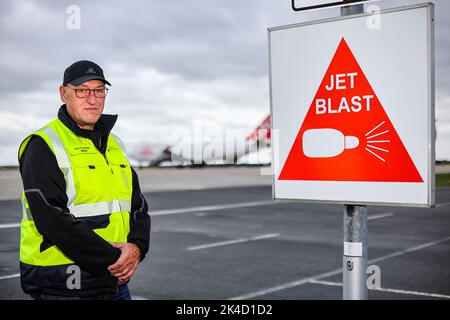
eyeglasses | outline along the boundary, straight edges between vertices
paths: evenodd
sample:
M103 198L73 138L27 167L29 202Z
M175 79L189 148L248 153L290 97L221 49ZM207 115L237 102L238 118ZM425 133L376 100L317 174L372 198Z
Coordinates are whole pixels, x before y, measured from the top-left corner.
M107 94L109 89L105 87L101 88L93 89L77 88L73 88L68 86L64 86L71 89L75 91L76 96L79 98L87 98L90 94L91 90L93 92L95 97L99 98L103 98L106 97Z

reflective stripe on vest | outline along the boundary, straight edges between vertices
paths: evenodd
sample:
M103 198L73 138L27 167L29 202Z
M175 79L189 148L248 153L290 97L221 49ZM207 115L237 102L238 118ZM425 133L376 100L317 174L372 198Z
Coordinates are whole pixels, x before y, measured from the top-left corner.
M113 201L101 202L84 204L74 205L69 207L70 212L76 217L84 217L115 213L116 212L131 211L131 201L123 200L115 200Z
M131 201L123 200L116 200L112 201L75 205L69 206L68 208L71 214L72 214L76 217L86 217L102 215L107 214L111 214L116 212L131 211ZM22 199L22 211L24 220L33 220L26 198Z
M52 144L58 164L63 172L66 183L66 191L68 198L68 208L75 217L84 217L101 215L124 211L131 211L131 200L116 200L104 202L91 203L74 205L74 201L76 197L75 185L74 184L73 172L69 157L65 148L60 138L53 128L48 126L41 129L40 131L44 132L49 138ZM122 142L114 136L113 136L118 143L121 149L123 148ZM28 217L31 215L25 215Z
M73 205L76 195L72 168L69 157L62 142L60 138L53 128L48 125L40 130L46 134L51 141L58 164L64 175L66 183L66 193L68 198L68 202L67 204L69 208Z

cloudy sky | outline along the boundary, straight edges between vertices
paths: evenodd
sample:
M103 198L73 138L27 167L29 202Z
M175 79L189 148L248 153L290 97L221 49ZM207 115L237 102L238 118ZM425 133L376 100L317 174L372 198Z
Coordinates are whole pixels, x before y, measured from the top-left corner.
M0 7L0 136L0 164L15 164L18 145L26 135L54 118L61 103L57 90L66 67L75 61L83 59L93 60L101 65L112 85L106 104L106 113L120 114L115 130L130 148L144 141L171 143L175 132L190 132L194 127L249 130L269 113L267 42L267 28L336 15L337 9L315 11L310 13L296 14L290 8L290 0L171 0L89 1L85 0L53 1L2 0ZM435 0L436 8L436 79L437 159L450 159L450 0ZM418 3L419 1L399 1L391 0L380 6ZM75 5L80 11L79 29L71 5Z

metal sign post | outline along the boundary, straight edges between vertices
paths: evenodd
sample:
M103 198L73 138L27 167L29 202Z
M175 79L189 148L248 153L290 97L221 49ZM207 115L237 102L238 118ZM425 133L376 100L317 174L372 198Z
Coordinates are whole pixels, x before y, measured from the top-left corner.
M349 205L345 205L343 215L344 246L343 267L343 300L366 300L368 296L367 291L366 279L367 261L367 206ZM364 4L341 7L341 16L345 16L364 12ZM346 2L356 2L354 1L343 1Z
M341 16L346 16L354 14L364 13L364 4L356 4L354 5L344 6L340 8L341 10ZM363 0L345 0L343 1L344 5L346 3L358 2L365 1Z
M366 276L367 264L367 206L345 205L343 214L344 236L343 276L343 300L367 300L367 294Z
M343 299L367 299L367 206L433 207L435 203L434 170L434 4L427 3L380 10L376 13L364 13L363 2L345 1L340 16L268 29L271 129L277 129L279 139L272 139L273 187L273 198L277 200L292 200L317 203L339 204L343 209ZM414 51L414 59L403 59ZM298 0L300 5L309 2Z

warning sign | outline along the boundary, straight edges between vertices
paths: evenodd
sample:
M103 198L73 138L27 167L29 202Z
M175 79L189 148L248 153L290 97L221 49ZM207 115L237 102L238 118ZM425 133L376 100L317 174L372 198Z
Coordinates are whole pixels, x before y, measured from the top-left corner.
M343 37L331 62L313 100L281 172L279 180L310 180L355 181L404 182L423 182L423 180L373 89L344 38Z
M325 19L269 28L268 32L272 149L273 187L273 198L293 200L342 204L371 205L393 205L431 207L435 202L435 175L434 58L434 4L425 3L379 11L382 28L374 29L366 24L371 17L371 13Z

